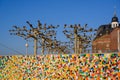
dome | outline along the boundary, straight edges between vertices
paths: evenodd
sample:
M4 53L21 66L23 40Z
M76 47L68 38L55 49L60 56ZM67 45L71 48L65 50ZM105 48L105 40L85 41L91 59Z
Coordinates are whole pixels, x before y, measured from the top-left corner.
M112 22L118 22L118 17L115 16L112 18Z

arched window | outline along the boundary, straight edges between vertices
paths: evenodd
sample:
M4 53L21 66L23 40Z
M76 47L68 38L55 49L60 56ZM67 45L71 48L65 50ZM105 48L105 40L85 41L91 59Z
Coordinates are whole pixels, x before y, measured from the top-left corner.
M116 28L118 26L116 23Z
M115 28L115 24L113 24L113 28Z

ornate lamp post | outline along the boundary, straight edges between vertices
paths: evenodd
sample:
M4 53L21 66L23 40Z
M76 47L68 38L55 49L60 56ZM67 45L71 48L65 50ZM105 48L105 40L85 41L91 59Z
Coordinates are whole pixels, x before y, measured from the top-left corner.
M28 55L28 47L29 47L28 43L25 44L26 50L26 55Z

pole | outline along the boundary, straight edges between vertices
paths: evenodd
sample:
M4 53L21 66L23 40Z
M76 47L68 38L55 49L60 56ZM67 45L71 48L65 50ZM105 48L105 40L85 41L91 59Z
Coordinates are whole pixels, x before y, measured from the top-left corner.
M120 33L118 29L118 50L120 53Z
M80 42L81 44L80 39L80 35L78 38L78 54L82 53L80 51Z
M25 44L26 48L26 55L28 55L28 45L29 47L28 43Z

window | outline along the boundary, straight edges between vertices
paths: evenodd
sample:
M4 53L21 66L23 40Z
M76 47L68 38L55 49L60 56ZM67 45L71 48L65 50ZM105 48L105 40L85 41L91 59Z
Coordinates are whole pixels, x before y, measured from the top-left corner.
M113 28L115 28L115 24L113 24Z
M106 47L109 47L109 44L106 44Z
M116 26L117 28L117 23Z

